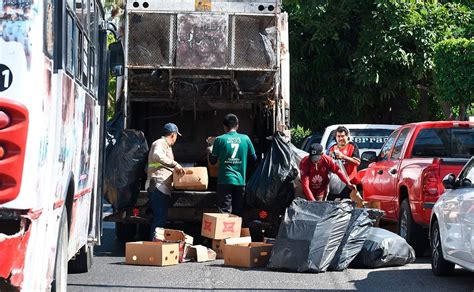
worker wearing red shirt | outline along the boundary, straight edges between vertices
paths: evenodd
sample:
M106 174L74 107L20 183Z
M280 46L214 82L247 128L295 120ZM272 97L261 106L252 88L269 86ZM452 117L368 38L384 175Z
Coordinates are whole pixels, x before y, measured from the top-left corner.
M327 196L329 180L329 172L335 173L349 188L353 189L356 187L350 183L339 167L335 163L332 158L327 155L323 154L323 148L321 144L315 143L311 145L309 150L310 154L306 157L302 159L299 166L300 170L302 187L307 200L314 201L321 201Z
M349 130L343 126L339 126L336 130L336 144L335 144L329 148L329 155L337 159L341 160L344 166L346 172L352 184L357 184L357 168L361 163L360 159L358 146L353 142L349 140Z

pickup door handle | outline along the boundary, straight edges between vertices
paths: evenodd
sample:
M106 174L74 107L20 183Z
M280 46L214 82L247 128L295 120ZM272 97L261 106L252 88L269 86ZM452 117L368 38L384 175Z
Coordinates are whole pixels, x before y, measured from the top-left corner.
M392 169L388 172L391 174L396 174L397 173L397 169L393 168L395 169Z
M378 170L377 173L381 175L382 173L383 175L383 170Z

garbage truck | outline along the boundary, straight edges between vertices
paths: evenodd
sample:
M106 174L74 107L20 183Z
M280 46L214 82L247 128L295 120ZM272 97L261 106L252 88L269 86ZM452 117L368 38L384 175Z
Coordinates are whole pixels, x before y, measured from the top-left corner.
M223 134L222 120L227 113L235 113L239 118L240 123L239 132L249 135L260 159L270 144L268 139L277 131L288 131L290 117L288 27L288 15L281 10L281 0L250 0L246 1L218 0L187 0L179 1L157 0L127 0L123 24L124 66L124 77L117 80L119 110L123 115L123 128L142 131L149 145L161 136L164 123L172 122L178 125L181 134L173 148L175 160L184 166L208 166L206 147L206 138ZM168 217L170 223L200 222L203 212L216 211L216 180L210 168L209 185L207 191L173 191ZM124 208L114 208L114 212L103 220L116 222L117 238L125 240L141 232L147 233L152 216L145 185L146 176L144 171L139 190L133 204ZM249 210L251 220L261 222L272 221L271 214L263 210Z

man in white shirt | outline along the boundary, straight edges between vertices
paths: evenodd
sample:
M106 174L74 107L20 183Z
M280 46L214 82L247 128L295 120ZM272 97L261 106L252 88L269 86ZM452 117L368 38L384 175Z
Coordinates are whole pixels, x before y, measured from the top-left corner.
M148 158L147 176L147 180L146 184L154 216L151 226L151 238L153 239L156 226L157 227L164 227L167 220L169 201L171 194L173 175L173 171L176 171L179 175L184 175L184 170L180 164L174 160L174 156L172 151L172 147L175 143L178 135L181 136L177 126L172 123L166 123L163 128L163 136L154 142L151 146Z

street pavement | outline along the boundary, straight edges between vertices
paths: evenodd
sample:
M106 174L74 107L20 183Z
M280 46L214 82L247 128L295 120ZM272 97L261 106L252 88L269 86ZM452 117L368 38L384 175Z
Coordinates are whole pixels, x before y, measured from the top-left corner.
M96 248L93 266L89 273L79 274L70 274L68 278L68 291L159 291L194 290L222 290L226 291L247 290L326 290L399 291L474 291L474 274L463 269L457 268L453 276L441 278L432 274L429 257L418 258L415 263L400 267L372 269L351 269L341 272L328 272L319 274L309 273L296 273L273 271L265 269L246 269L223 266L223 259L204 263L185 263L166 267L138 266L126 265L124 257L125 244L115 241L114 223L105 223L102 246Z

